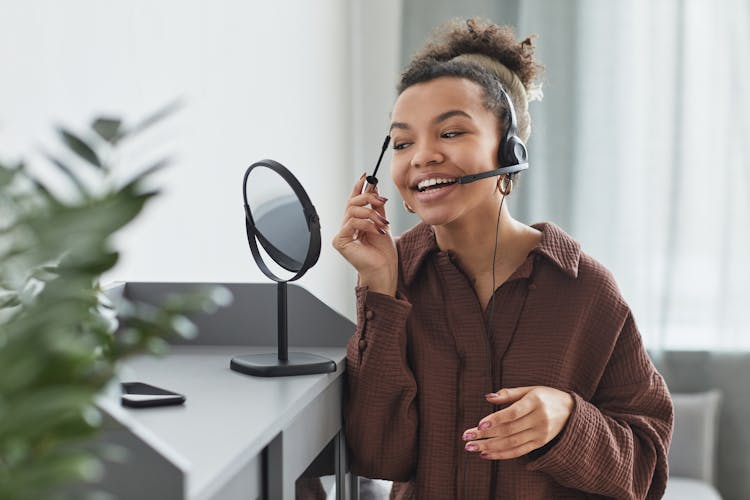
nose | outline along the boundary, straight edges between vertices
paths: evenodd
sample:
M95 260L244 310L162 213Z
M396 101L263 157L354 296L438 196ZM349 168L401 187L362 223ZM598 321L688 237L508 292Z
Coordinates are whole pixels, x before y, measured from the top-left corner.
M425 140L414 144L412 146L413 155L410 162L410 165L417 168L442 163L445 157L434 142Z

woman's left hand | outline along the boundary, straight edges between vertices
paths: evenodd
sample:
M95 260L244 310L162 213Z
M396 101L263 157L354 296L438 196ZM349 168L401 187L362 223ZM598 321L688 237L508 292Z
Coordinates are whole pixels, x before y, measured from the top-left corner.
M569 393L545 386L533 386L529 387L507 388L485 396L488 402L497 405L510 405L483 418L476 427L464 431L462 439L466 441L465 449L470 452L479 453L482 458L491 459L510 459L522 456L545 445L557 436L563 429L574 407L573 397Z

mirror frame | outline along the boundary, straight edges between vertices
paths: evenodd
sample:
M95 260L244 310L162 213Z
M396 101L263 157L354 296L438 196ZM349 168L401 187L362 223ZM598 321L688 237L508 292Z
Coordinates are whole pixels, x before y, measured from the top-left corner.
M256 263L266 276L278 283L282 283L297 280L307 272L318 260L321 248L320 223L318 215L309 197L299 181L285 166L271 159L264 159L251 164L246 170L243 180L243 193L246 233L250 248ZM258 240L267 241L263 235L258 231L253 220L247 197L247 183L249 175L254 168L261 167L266 167L280 175L292 189L302 206L304 215L309 231L309 242L306 257L299 270L290 269L284 258L292 259L279 251L281 262L277 261L265 245L262 245L268 254L281 267L295 273L293 277L286 280L275 275L264 261L258 247Z

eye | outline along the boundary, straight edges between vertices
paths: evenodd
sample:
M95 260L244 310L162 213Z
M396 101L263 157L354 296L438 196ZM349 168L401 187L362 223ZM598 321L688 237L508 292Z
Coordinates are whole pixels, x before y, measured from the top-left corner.
M400 150L404 149L410 145L410 143L406 142L398 142L394 141L393 146L392 148L395 150Z
M446 138L454 138L464 134L464 132L458 131L451 131L449 132L445 132L441 134L441 137Z

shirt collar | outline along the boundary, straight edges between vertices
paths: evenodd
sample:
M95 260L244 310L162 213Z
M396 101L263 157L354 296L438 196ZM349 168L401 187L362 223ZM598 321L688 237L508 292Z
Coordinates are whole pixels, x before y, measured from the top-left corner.
M578 268L581 252L580 244L555 224L547 222L531 225L542 232L542 237L539 243L529 252L529 257L519 269L527 268L529 272L522 272L527 277L530 273L533 254L541 255L564 274L572 278L576 278L578 274ZM410 286L424 263L431 254L440 252L436 239L433 228L425 223L420 223L400 236L397 242L405 285Z

